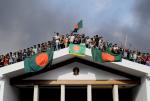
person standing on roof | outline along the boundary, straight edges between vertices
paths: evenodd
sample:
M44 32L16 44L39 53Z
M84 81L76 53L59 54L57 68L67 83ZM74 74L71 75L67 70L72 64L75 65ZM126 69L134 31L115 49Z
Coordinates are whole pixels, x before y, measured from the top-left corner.
M70 43L73 43L75 38L74 34L72 32L69 38Z
M60 37L58 32L57 31L55 38L56 46L56 50L59 50L60 48Z

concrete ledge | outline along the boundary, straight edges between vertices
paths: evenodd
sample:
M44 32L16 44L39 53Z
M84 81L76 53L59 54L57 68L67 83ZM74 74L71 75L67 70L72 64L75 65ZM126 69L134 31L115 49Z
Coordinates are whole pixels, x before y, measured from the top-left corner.
M150 74L150 67L148 66L133 62L123 59L122 58L122 62L118 62L106 63L97 63L99 64L107 66L110 68L113 68L117 70L124 71L127 73L129 72L131 74L136 75L137 73L137 76ZM13 72L21 71L20 74L23 73L24 73L24 61L20 62L10 65L6 66L5 66L1 68L0 69L0 75L6 75ZM69 54L69 48L65 48L54 52L53 60L53 64L55 64L70 58L75 57L74 55ZM90 61L94 61L92 59L91 49L86 48L86 52L84 57L80 57L82 58Z

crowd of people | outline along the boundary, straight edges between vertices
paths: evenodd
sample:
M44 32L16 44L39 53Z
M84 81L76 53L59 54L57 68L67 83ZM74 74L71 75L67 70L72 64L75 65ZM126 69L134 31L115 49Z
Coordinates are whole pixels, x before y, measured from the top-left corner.
M148 53L142 53L139 51L127 49L120 46L116 44L114 44L105 40L102 36L96 35L94 37L90 38L89 36L85 36L85 34L74 34L74 33L63 35L58 34L60 33L54 33L56 34L51 41L46 42L44 43L38 44L26 49L20 50L16 52L11 52L4 55L0 55L0 67L1 67L18 62L22 61L26 58L30 57L35 54L42 52L44 52L49 48L53 48L55 51L58 50L68 47L70 43L77 44L82 44L86 46L87 48L91 48L94 47L100 49L102 51L106 51L109 47L113 53L117 54L121 54L122 56L122 58L135 62L140 63L146 65L147 63L145 62L150 61L150 54Z

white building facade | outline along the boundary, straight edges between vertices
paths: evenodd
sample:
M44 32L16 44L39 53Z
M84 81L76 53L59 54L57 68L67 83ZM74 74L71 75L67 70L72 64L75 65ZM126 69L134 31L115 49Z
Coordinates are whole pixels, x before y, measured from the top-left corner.
M68 48L67 48L54 52L53 63L50 69L45 70L35 73L24 73L24 62L21 62L0 68L0 101L58 101L114 101L150 101L150 67L136 63L123 59L122 62L102 63L95 63L92 59L92 57L90 49L86 49L86 55L82 57L77 57L72 55L68 53Z

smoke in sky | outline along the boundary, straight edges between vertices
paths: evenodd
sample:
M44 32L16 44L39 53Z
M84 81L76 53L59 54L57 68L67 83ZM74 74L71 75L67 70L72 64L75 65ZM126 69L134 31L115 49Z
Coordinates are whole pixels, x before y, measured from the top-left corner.
M50 40L54 36L54 32L59 32L63 34L69 33L73 28L73 25L82 19L83 21L83 29L80 30L80 33L85 33L86 35L93 36L97 34L103 35L105 39L114 42L118 43L119 42L124 43L124 38L127 34L128 39L127 46L145 51L148 51L150 46L149 42L150 34L150 15L149 11L150 7L150 0L127 0L123 1L117 0L0 0L0 54L12 51L17 51L17 50L29 47L35 44Z

